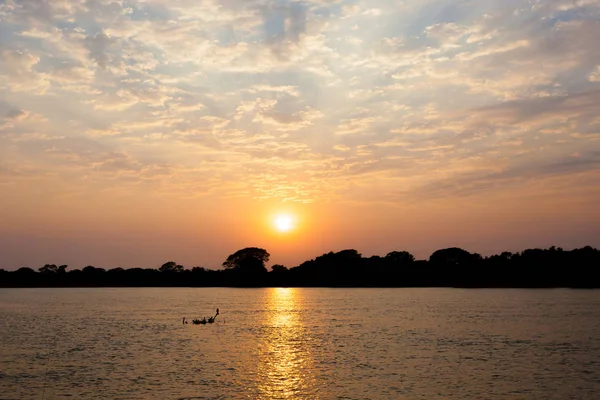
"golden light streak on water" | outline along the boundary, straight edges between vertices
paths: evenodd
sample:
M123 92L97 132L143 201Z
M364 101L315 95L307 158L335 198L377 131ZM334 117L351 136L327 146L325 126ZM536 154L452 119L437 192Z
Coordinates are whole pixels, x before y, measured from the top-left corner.
M316 389L312 366L312 353L306 330L301 317L301 307L298 290L289 288L273 288L268 295L268 304L265 325L266 330L259 354L258 374L259 378L259 391L261 398L270 399L282 399L295 398L309 394L312 399L319 398Z

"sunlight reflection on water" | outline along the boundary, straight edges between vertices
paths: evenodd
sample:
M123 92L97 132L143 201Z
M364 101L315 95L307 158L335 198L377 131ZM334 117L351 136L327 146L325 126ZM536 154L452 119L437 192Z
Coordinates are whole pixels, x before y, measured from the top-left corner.
M258 367L259 391L261 398L284 399L297 397L299 393L306 394L308 388L313 387L314 380L311 375L311 350L308 342L304 340L306 330L302 323L297 305L297 293L295 289L283 288L269 289L267 296L267 311L265 325L266 329L261 344Z
M545 399L596 399L600 388L600 321L597 317L600 291L534 290L372 289L144 289L70 289L0 290L0 399L36 400L69 398L90 400L171 399L398 399L414 400L483 398L496 400ZM202 326L181 324L183 315L192 318L210 314L218 307L221 313L214 324Z

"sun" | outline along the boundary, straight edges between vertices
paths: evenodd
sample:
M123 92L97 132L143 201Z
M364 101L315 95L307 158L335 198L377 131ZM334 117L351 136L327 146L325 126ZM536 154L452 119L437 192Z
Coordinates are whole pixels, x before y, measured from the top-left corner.
M282 214L284 215L280 215L276 216L273 222L275 229L280 232L288 232L294 229L295 225L295 221L293 217L292 216L287 214Z

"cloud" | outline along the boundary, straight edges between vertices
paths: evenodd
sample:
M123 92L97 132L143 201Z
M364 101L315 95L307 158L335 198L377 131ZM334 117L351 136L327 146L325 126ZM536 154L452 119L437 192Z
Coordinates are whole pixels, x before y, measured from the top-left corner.
M491 106L479 108L474 110L474 117L489 123L497 122L506 123L513 123L559 117L564 119L568 118L589 117L597 115L600 110L600 90L591 91L559 96L549 96L531 99L511 101Z
M388 188L401 185L405 197L443 194L454 196L502 188L529 179L546 179L551 170L557 177L597 172L594 151L600 129L599 67L600 1L509 2L424 2L300 1L271 2L256 0L33 1L3 2L0 15L4 37L0 42L0 87L7 105L0 104L2 157L29 163L33 172L44 169L68 176L150 184L149 175L155 176L163 191L191 195L194 190L222 197L238 196L251 185L253 197L273 196L305 202L359 194L357 187L373 188L368 195L386 197ZM193 181L196 173L208 182L205 187Z
M460 196L461 197L484 193L501 187L522 186L534 180L538 182L549 179L564 178L568 179L574 175L600 169L600 152L592 151L581 155L567 156L561 159L545 163L533 162L526 162L505 168L500 171L469 171L456 176L451 180L435 180L414 190L413 195L417 198L444 198ZM546 190L552 192L552 186L547 186ZM552 193L557 196L562 188Z
M107 52L111 45L114 44L114 39L112 39L104 33L98 33L94 35L86 37L85 44L90 53L90 57L97 62L98 65L102 68L106 68L109 61L109 57Z
M276 86L272 85L255 85L245 90L247 90L250 93L269 93L286 94L290 96L297 97L299 96L298 88L296 86L288 85L280 85Z
M21 120L27 117L28 113L22 110L18 109L10 109L5 113L4 118L10 120Z
M597 66L595 70L589 76L589 80L592 82L600 82L600 66Z
M277 3L265 5L262 11L263 19L264 40L270 47L272 52L280 59L287 59L295 46L299 44L306 31L307 10L304 2L298 1L278 4Z
M44 75L39 73L36 68L40 61L39 55L30 52L18 50L5 50L0 53L0 87L4 87L5 90L20 91L31 91L40 94L46 91L49 86L48 82Z

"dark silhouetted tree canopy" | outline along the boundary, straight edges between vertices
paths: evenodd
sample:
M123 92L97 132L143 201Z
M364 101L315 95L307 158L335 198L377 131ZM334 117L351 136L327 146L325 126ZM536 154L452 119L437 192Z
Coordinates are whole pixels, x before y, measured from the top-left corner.
M0 287L178 287L378 287L493 287L502 288L547 287L600 288L600 251L589 246L571 250L553 246L548 249L527 249L516 253L505 252L483 258L478 254L454 247L435 251L428 260L414 260L413 255L405 251L392 251L384 257L378 256L363 257L358 251L351 249L326 253L289 269L279 264L273 265L269 273L265 267L270 255L266 250L254 247L242 249L230 255L223 264L224 269L214 270L198 267L187 269L173 261L169 261L157 269L143 268L124 269L120 267L108 270L91 266L67 271L67 265L46 264L37 271L27 267L22 267L15 271L0 270Z
M21 267L15 271L16 273L21 274L25 274L23 275L30 274L35 274L35 272L32 268L26 267Z
M86 266L86 267L82 269L82 273L89 274L101 274L105 272L106 272L106 270L102 268L97 268L93 266Z
M284 273L288 271L288 268L280 264L276 264L271 267L273 273Z
M69 267L67 265L63 265L57 266L53 264L47 264L37 270L42 274L47 274L45 275L52 274L62 274L66 273L66 269Z
M432 264L440 266L463 266L470 265L477 261L481 260L481 256L477 253L472 254L467 251L456 247L451 248L443 249L435 251L430 257L428 261Z
M222 265L226 270L230 270L247 273L262 273L267 271L265 264L269 260L270 254L265 249L253 247L249 247L240 250L230 255Z
M182 265L178 265L175 261L170 261L165 263L159 268L160 273L161 272L166 273L178 273L183 272L184 269Z
M414 256L410 253L406 251L392 251L385 256L385 260L391 264L400 266L410 264L414 262L415 260Z

